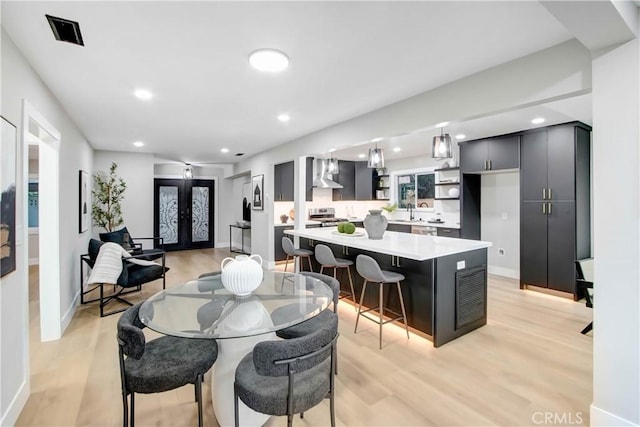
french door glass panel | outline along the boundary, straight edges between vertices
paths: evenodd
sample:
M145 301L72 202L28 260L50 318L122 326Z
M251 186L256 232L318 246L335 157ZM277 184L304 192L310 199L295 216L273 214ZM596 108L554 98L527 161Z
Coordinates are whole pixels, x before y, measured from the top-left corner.
M174 186L161 186L159 189L160 204L159 202L159 234L164 240L164 244L174 244L178 243L178 187Z
M194 186L192 189L192 242L201 242L209 240L209 187L200 187Z

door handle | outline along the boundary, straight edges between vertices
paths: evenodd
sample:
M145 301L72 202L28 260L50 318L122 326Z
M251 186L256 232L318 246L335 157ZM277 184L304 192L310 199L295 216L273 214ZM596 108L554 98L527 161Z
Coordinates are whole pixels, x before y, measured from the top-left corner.
M543 188L542 193L542 200L546 200L546 190L547 189Z
M550 215L552 212L552 204L550 203L548 203L548 214Z
M544 202L542 205L542 214L546 214L546 205Z
M552 198L552 190L550 187L548 190L548 197L549 195L548 199L551 200Z

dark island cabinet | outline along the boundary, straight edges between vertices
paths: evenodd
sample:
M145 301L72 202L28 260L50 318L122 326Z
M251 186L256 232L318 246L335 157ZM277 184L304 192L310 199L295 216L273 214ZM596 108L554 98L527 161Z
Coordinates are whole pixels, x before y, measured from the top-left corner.
M446 237L456 238L460 238L460 229L453 228L439 227L437 229L437 236Z
M292 237L283 233L284 231L293 229L293 225L288 225L284 226L274 226L274 240L275 258L274 256L275 261L284 261L286 258L286 254L283 249L282 244L282 238L286 236L290 238Z
M387 226L387 231L393 231L398 232L411 233L411 225L407 224L388 223Z
M575 299L581 297L575 285L575 260L591 257L590 224L590 127L580 123L570 123L523 133L520 181L521 191L520 248L520 264L521 268L520 283L521 288L532 285L572 293Z
M494 171L514 169L518 169L520 165L520 135L510 135L499 137L490 138L474 141L469 141L460 143L460 167L462 173L480 173L490 171Z

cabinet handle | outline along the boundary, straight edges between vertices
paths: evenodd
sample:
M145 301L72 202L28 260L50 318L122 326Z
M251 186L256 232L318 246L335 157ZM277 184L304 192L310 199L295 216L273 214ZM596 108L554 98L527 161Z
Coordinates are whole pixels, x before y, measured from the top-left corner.
M552 204L550 203L548 203L548 214L550 215L552 212Z
M492 160L489 160L489 170L492 170Z
M546 190L547 189L543 188L542 195L542 200L546 200Z
M544 202L542 205L542 214L546 214L546 205Z
M548 190L548 195L549 195L548 199L551 200L552 198L552 190L550 187Z
M395 266L395 256L391 255L391 262L392 266Z
M488 162L489 161L485 160L484 165L484 170L487 170L488 168Z
M398 257L396 257L396 267L401 267L400 262L400 258Z

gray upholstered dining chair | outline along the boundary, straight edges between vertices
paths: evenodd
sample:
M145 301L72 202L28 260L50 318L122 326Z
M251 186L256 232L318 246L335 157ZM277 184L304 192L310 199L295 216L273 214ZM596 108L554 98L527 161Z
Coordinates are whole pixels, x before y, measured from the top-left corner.
M265 414L277 416L287 415L288 426L292 427L293 414L301 414L320 403L326 398L330 398L330 410L331 426L335 427L334 388L334 367L335 347L338 336L338 316L325 309L330 314L321 327L309 335L294 339L275 341L266 341L256 344L252 352L246 355L239 364L235 372L234 394L235 427L240 426L242 422L239 418L239 399L250 408Z
M282 247L286 255L286 259L284 271L287 271L288 261L292 258L294 266L295 271L295 262L296 258L300 258L300 269L302 269L302 258L306 258L308 262L310 271L314 272L311 260L312 251L305 249L296 249L292 241L289 237L284 236L282 239Z
M139 310L142 303L138 303L125 311L119 319L117 327L117 337L119 345L119 358L123 405L123 426L127 427L129 422L134 427L135 393L149 394L167 391L189 384L194 384L196 401L198 405L198 426L203 426L202 406L202 392L201 388L203 376L212 366L217 359L218 349L216 340L164 336L147 342L143 332L145 326L138 317ZM128 396L130 396L130 410L128 403Z

